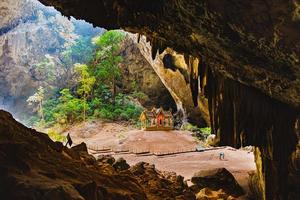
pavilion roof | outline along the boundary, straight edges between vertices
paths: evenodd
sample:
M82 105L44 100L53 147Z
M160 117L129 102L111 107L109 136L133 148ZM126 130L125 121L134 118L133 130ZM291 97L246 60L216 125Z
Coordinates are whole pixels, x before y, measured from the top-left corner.
M147 110L146 110L143 112L147 118L157 118L155 117L161 113L166 117L171 117L173 116L171 111L164 111L163 108L152 108L151 111Z

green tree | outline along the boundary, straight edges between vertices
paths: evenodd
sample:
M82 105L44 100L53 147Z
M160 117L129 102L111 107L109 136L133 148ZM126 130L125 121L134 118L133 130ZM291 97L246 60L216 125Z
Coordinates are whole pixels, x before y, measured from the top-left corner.
M33 67L35 75L35 77L36 79L45 83L49 86L55 85L55 81L57 76L59 75L57 71L57 67L54 60L55 60L55 58L48 54L46 54L44 59Z
M59 102L55 108L54 109L54 117L59 124L71 123L78 120L80 118L81 114L83 111L83 106L84 108L82 101L79 99L74 97L71 93L69 89L64 89L60 91L61 96L59 98Z
M31 105L36 104L37 106L38 114L41 118L42 121L44 121L44 115L43 106L43 102L45 97L44 92L45 94L44 88L41 86L40 86L35 94L31 96L27 99L28 105Z
M115 104L115 100L117 92L116 87L116 83L117 79L121 76L119 65L122 60L122 56L120 54L121 43L125 37L125 33L121 31L112 30L106 32L101 36L95 40L95 44L99 47L96 52L95 58L94 65L95 66L93 71L98 82L103 83L109 86L112 91L113 104Z
M90 74L88 70L88 66L83 64L75 64L75 70L79 75L80 77L78 83L79 81L79 87L78 85L77 93L82 97L83 101L84 108L83 109L83 119L85 122L86 117L87 101L87 99L91 93L96 80L94 76L90 75Z
M79 38L75 40L75 43L64 50L61 55L61 59L64 64L68 66L71 66L76 63L88 63L93 59L93 55L96 48L96 45L92 43L91 39L90 37L86 37L80 36Z

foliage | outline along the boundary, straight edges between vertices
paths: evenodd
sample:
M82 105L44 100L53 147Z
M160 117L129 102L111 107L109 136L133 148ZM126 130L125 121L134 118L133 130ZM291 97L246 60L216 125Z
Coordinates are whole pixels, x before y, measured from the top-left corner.
M56 131L53 129L49 129L47 133L48 135L53 141L66 142L66 137L60 134Z
M77 93L82 97L83 105L83 118L84 122L86 118L86 110L88 106L87 103L87 99L89 96L93 88L93 86L96 80L95 77L90 75L88 71L88 66L86 65L76 64L75 67L75 71L80 75L79 82L78 80L79 85L77 89Z
M94 41L98 48L96 52L94 65L92 69L93 69L93 74L98 82L104 83L107 86L112 90L112 100L114 104L117 91L116 90L116 81L120 78L121 74L120 72L119 65L122 60L122 56L120 54L121 43L125 36L123 32L119 31L107 31L101 36Z
M139 90L138 84L135 80L131 82L130 86L132 90L133 91L132 96L142 102L147 101L149 98L146 94L140 91Z
M84 53L84 49L88 45L86 40L82 41L78 41L67 49L62 55L64 64L72 65L75 60L85 60L87 64L75 64L74 67L69 67L69 69L73 68L76 75L75 85L66 87L60 90L53 96L41 104L44 110L44 114L45 126L53 126L56 124L64 125L71 124L78 121L84 121L89 118L98 118L112 120L124 120L137 122L140 115L143 109L133 98L141 100L149 97L135 89L131 96L117 92L116 82L120 77L120 72L119 65L122 60L120 53L121 44L125 35L119 31L107 31L101 36L95 39L94 42L97 47L96 53L92 55L92 49L87 49ZM53 130L49 130L48 134L55 140L62 141L61 135L57 133ZM133 87L138 88L136 82ZM41 121L35 124L41 125Z
M144 93L140 91L136 92L135 91L132 95L132 96L142 102L147 101L149 99L148 95L147 95Z
M91 38L89 37L85 37L81 36L75 40L75 43L62 52L61 57L63 63L67 66L71 66L76 63L89 63L93 58L93 54L96 48L96 45L91 43Z
M199 128L196 126L189 123L185 123L182 127L183 130L185 130L193 132L200 132L205 135L206 135L206 136L211 134L211 128L209 127Z
M24 115L26 116L22 116L21 119L22 123L28 127L34 127L36 123L40 121L40 117L36 116L37 115L30 116Z
M198 127L189 123L185 123L182 127L183 131L184 130L190 131L194 133L197 139L205 140L211 133L211 128L209 127L202 128L198 128Z
M121 31L117 30L113 30L105 32L103 35L102 35L94 40L94 43L100 47L102 49L107 49L111 48L112 49L108 52L107 56L109 57L110 55L109 53L115 53L119 51L120 49L120 45L125 36L125 33ZM97 53L96 56L97 58Z
M56 106L57 111L54 115L55 118L58 123L63 124L68 123L68 124L72 123L76 121L80 121L82 119L81 116L82 116L81 113L82 113L84 108L83 103L81 99L76 98L71 94L69 89L64 89L61 91L61 95L59 99L60 103Z
M88 96L91 92L93 88L93 86L95 82L95 77L90 75L88 71L88 67L87 65L77 64L75 66L75 70L80 76L79 81L78 79L79 86L77 90L77 93L82 96L88 97Z
M200 130L203 134L208 135L212 134L211 133L211 127L203 127L205 128L200 128Z
M44 97L44 89L43 87L39 87L36 93L28 98L27 101L29 105L32 105L34 103L38 103L43 101Z
M61 96L58 98L53 98L46 101L44 105L45 111L45 120L47 123L47 125L53 125L56 123L63 125L64 124L71 124L74 122L82 120L83 104L82 100L74 97L71 93L69 89L62 89L60 93Z
M94 115L95 117L100 118L112 120L126 120L133 121L133 122L137 121L142 111L142 107L138 105L133 102L126 96L122 94L118 94L116 98L116 100L115 105L109 104L103 104L101 108L95 110Z
M30 106L34 104L37 106L38 114L44 122L43 102L45 96L45 92L43 87L39 87L36 93L28 98L27 101Z
M44 59L35 66L34 67L35 74L37 74L38 75L34 77L43 82L50 86L55 85L56 76L59 75L57 71L57 68L53 57L48 54L46 54Z
M184 130L194 132L198 131L200 129L198 127L189 123L185 123L184 125L183 123L182 130Z

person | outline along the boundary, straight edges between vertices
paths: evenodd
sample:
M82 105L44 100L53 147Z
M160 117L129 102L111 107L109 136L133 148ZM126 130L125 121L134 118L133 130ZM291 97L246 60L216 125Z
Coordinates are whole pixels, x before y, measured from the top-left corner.
M219 158L220 160L224 160L225 158L225 153L224 152L220 152L219 154Z
M73 142L69 133L68 132L66 139L67 137L67 141L65 145L66 147L69 143L70 148L72 146Z

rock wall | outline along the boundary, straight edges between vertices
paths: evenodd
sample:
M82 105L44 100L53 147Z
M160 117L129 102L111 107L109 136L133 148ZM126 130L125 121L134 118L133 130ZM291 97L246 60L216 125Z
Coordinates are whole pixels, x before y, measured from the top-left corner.
M0 15L1 19L0 22L0 35L1 35L8 31L19 23L25 15L25 18L28 17L28 14L30 15L27 11L31 11L33 5L31 0L23 0L25 1L15 0L17 1L2 0L0 6L0 10L1 10ZM28 13L27 14L23 14L26 13Z
M71 41L76 38L74 31L74 24L56 12L45 8L36 2L30 1L14 1L14 4L0 4L6 6L5 12L6 14L5 20L7 23L3 24L2 28L6 27L10 27L0 35L0 90L0 106L5 108L16 114L19 114L27 110L26 103L27 98L33 94L40 85L44 85L43 80L39 80L33 70L34 66L43 60L47 54L57 58L64 45L67 41Z
M130 34L130 36L135 43L139 50L151 65L154 70L160 78L165 86L169 91L176 103L177 109L182 111L184 115L184 120L202 127L209 126L210 122L207 99L202 95L197 96L196 102L197 105L194 104L192 91L190 79L191 71L191 65L187 64L185 60L183 55L176 52L172 49L168 48L162 53L155 56L155 59L152 58L151 46L149 42L147 42L145 37L140 37L139 39L137 35ZM197 66L198 68L198 63L195 63Z
M299 113L293 107L274 100L262 93L250 87L240 85L234 81L224 78L216 73L209 72L208 77L208 88L207 95L209 99L210 111L212 118L212 130L219 135L220 141L220 145L228 145L236 147L252 145L257 147L255 153L257 168L257 173L260 181L255 185L259 186L261 193L260 199L274 199L279 198L283 199L287 198L292 199L293 196L300 195L292 189L293 187L288 181L289 167L290 163L298 163L297 158L291 155L297 151L298 138L295 129L296 120ZM297 172L293 171L294 178L298 177Z
M122 80L118 83L122 91L126 93L142 92L147 96L140 100L141 104L147 108L151 110L153 106L158 107L162 106L165 109L171 109L176 113L177 108L175 103L170 93L166 88L148 60L142 53L139 48L137 44L135 39L132 34L127 33L124 43L122 46L121 53L123 60L120 67L121 71Z

